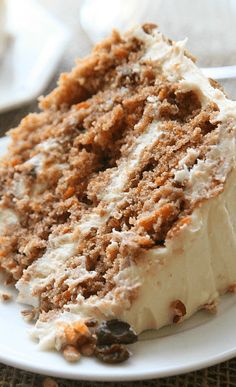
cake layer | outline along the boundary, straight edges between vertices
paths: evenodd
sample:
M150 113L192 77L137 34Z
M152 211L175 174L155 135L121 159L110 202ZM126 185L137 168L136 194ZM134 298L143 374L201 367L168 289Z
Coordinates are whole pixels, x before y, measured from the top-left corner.
M120 317L131 324L138 333L148 329L156 329L175 322L176 314L175 306L179 300L184 306L184 313L180 313L180 322L187 318L201 308L216 311L220 294L234 291L236 284L236 262L235 258L236 244L236 206L235 202L236 186L236 172L234 168L228 179L224 191L216 197L200 205L188 219L188 223L181 226L176 237L169 240L164 248L153 249L141 256L136 267L140 284L140 290L139 297L135 300L130 309L122 313ZM126 273L127 283L130 275Z
M220 293L235 289L236 276L234 257L235 208L234 203L236 103L228 99L216 83L205 78L185 49L184 43L167 40L152 24L136 28L122 37L114 31L112 37L96 47L92 55L77 64L71 73L62 75L58 87L48 96L41 99L42 113L27 116L18 127L11 132L12 140L9 153L2 162L0 171L1 191L1 266L17 284L19 302L32 305L39 316L33 335L39 339L41 346L61 348L67 343L62 331L67 323L73 331L73 324L93 318L99 321L117 318L127 321L139 332L184 320L200 308L214 309ZM221 247L222 223L226 237L227 255Z
M17 221L6 228L2 236L2 257L1 264L16 280L20 278L24 269L43 254L48 245L48 236L53 237L81 227L86 234L85 225L92 227L91 218L97 223L101 217L98 236L86 235L93 245L99 246L100 252L91 247L77 245L77 254L86 254L87 266L93 267L102 261L100 279L96 283L103 286L101 277L110 265L110 258L106 259L106 251L112 228L118 231L130 229L147 245L163 244L166 236L175 221L186 212L190 211L193 204L185 195L186 188L179 176L186 173L178 163L189 149L189 167L198 159L200 163L212 146L217 143L219 135L218 123L214 122L218 107L208 98L202 105L195 91L183 91L178 82L172 84L160 71L158 63L144 59L149 45L136 37L137 31L123 40L116 34L95 51L93 55L79 64L72 73L61 78L61 86L41 103L46 110L39 114L30 115L24 119L19 127L12 132L13 142L8 155L1 167L1 209L10 208ZM152 39L168 47L166 62L170 62L169 54L176 51L181 64L182 58L175 46L168 52L170 44L156 31L157 36ZM159 207L169 208L163 221L152 225ZM206 192L210 197L220 185L210 187L211 180ZM64 94L65 104L59 109L56 104ZM110 201L114 201L113 216L109 215ZM77 92L70 104L68 100L73 94L71 89ZM92 71L97 80L90 85ZM86 101L81 101L81 96L91 94ZM65 85L71 92L65 97ZM211 90L218 99L217 91L211 86ZM85 83L89 90L83 92ZM147 215L155 208L153 216ZM109 219L105 214L107 206ZM146 213L145 219L139 219ZM151 35L145 32L144 37Z
M64 312L60 312L50 318L37 321L36 325L31 331L31 336L40 341L40 345L44 350L60 346L60 322L71 324L79 319L95 318L99 320L118 318L127 322L139 333L149 329L158 329L166 325L182 321L200 309L215 311L221 294L234 291L236 286L236 263L235 259L236 243L236 223L235 219L236 209L235 197L236 191L236 170L234 169L231 173L224 190L221 194L207 202L203 202L192 214L186 223L180 227L175 238L168 240L165 247L154 248L142 254L137 261L121 272L116 277L117 288L113 293L102 299L96 298L85 300L80 297L77 303L68 305ZM130 287L139 294L129 303L130 296Z

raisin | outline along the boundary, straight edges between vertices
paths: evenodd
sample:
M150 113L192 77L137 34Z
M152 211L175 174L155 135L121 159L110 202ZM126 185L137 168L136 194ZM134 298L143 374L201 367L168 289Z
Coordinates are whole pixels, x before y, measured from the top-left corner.
M114 344L110 345L101 345L96 347L95 352L95 356L100 360L106 363L114 364L116 363L120 363L126 360L130 357L130 353L127 348L123 345L117 344Z
M99 345L122 344L129 344L133 343L137 341L137 336L128 323L115 319L107 321L105 321L101 322L101 323L96 330L97 340L97 344Z

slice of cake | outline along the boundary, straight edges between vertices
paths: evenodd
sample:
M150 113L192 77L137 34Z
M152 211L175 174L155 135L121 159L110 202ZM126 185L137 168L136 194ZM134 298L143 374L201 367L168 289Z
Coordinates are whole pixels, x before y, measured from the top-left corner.
M120 36L117 32L97 46L87 58L78 61L76 67L69 73L61 75L58 87L40 102L41 113L28 115L18 127L10 132L12 140L8 153L2 161L0 173L1 185L1 266L8 276L8 282L14 281L19 292L18 301L33 306L24 315L37 321L31 335L39 340L41 347L61 349L68 360L75 360L82 354L93 354L105 361L115 362L127 359L128 353L123 344L136 341L136 334L148 329L158 329L164 325L181 322L200 309L215 310L220 294L236 289L236 180L235 155L236 103L228 99L216 82L206 78L185 49L185 42L174 42L164 37L154 25L146 24Z

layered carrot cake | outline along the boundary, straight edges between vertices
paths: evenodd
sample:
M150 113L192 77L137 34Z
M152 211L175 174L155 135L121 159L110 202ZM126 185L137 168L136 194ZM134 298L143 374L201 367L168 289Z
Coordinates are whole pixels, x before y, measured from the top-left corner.
M91 55L79 61L71 72L61 75L57 88L47 96L40 99L40 113L31 114L24 118L18 127L10 131L11 141L8 152L1 162L0 173L1 202L0 223L1 242L0 262L9 282L14 282L19 293L18 301L33 308L23 312L26 318L36 321L31 334L44 349L57 348L70 361L78 360L80 354L95 355L103 361L118 362L128 358L129 352L125 345L137 341L137 335L143 331L181 322L200 309L216 310L220 294L236 289L236 180L235 157L236 102L229 100L216 82L205 77L185 48L185 41L174 42L164 37L155 25L146 24L121 35L116 31L93 50Z

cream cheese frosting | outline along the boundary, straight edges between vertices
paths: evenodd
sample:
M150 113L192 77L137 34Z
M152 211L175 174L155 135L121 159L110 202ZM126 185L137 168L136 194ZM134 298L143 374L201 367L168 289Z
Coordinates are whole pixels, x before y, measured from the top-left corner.
M31 336L39 340L41 349L49 349L58 346L58 323L62 321L69 323L83 318L94 317L99 320L117 318L127 321L139 333L149 329L157 329L172 323L173 313L170 307L173 300L179 299L184 303L187 312L183 319L187 319L199 309L218 304L219 296L228 290L229 286L236 283L236 264L235 260L236 242L236 204L235 200L236 190L236 168L231 173L224 190L220 195L205 202L192 213L190 223L182 226L176 237L167 241L166 246L152 249L140 257L137 265L131 264L131 266L118 274L116 280L117 285L116 293L102 299L95 298L86 300L81 297L76 304L68 305L63 313L59 313L54 320L46 322L39 320L31 331ZM127 291L130 287L138 289L138 296L131 305L127 298Z
M135 300L130 309L124 312L121 317L127 321L140 332L146 329L157 329L172 322L173 315L170 306L173 299L179 299L184 303L187 312L184 319L189 317L198 310L205 306L209 306L218 302L219 295L228 290L229 285L236 283L236 264L235 260L236 242L236 222L235 218L236 210L235 198L236 190L236 170L234 169L227 180L224 191L219 195L202 204L193 213L189 224L183 226L176 237L167 241L164 248L153 249L140 259L137 269L139 273L140 289L139 297Z
M139 333L146 329L159 328L172 322L173 312L170 306L174 300L180 300L185 304L187 314L182 318L188 318L200 308L216 303L220 294L228 290L229 286L236 283L236 262L234 258L236 247L236 205L234 201L236 187L235 140L236 118L236 103L227 99L222 91L213 87L208 80L185 53L185 41L169 43L157 29L153 34L146 34L142 28L136 28L126 36L133 36L145 44L145 52L140 62L150 61L160 66L166 79L171 82L178 82L184 91L195 90L203 106L213 102L218 106L213 122L220 122L219 131L219 140L217 145L211 145L205 159L198 159L198 152L190 147L174 171L176 182L186 182L186 194L191 202L200 202L190 216L187 223L180 226L178 232L166 239L165 247L158 247L150 249L138 258L137 262L130 261L129 266L120 271L115 277L116 287L102 298L94 295L86 299L79 294L75 303L68 304L50 320L39 319L32 331L32 336L39 340L41 347L60 349L59 321L72 322L81 319L92 317L99 320L117 318L127 321ZM107 188L99 199L107 202L107 213L101 215L96 207L90 214L85 214L73 232L59 237L50 236L47 250L43 256L30 265L16 285L19 292L18 301L36 307L40 303L36 292L55 279L55 287L66 272L65 262L72 257L76 257L77 267L70 272L68 281L75 286L88 278L93 278L95 273L86 269L85 256L76 256L77 238L83 238L92 227L96 229L107 219L118 203L126 195L124 188L129 176L135 169L144 152L150 149L152 143L161 139L165 132L161 122L153 121L142 134L136 138L127 158L121 162L111 175ZM212 181L212 171L217 171L215 176L220 184L215 196L209 198L208 189ZM118 240L129 238L129 231L113 231L112 243L116 244ZM35 157L28 161L36 165L39 170L44 157L39 152ZM158 107L158 98L151 95L147 99L150 104ZM192 168L188 168L189 160L196 162ZM130 294L135 292L137 296L132 300Z

